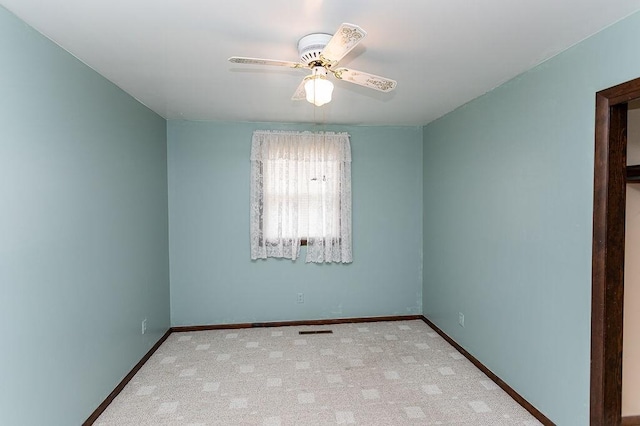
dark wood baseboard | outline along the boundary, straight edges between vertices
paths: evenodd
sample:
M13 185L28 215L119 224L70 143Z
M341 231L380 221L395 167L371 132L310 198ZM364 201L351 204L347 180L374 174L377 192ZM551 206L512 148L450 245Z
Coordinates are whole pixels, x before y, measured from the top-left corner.
M640 415L636 416L628 416L622 417L622 420L621 425L624 426L640 426Z
M268 327L297 326L314 325L326 325L350 323L375 322L386 321L396 321L419 320L423 319L422 315L406 315L404 316L391 316L371 317L349 318L331 319L309 320L291 321L269 322L231 324L208 325L186 326L178 326L170 328L172 332L187 332L212 330L235 329L249 328Z
M554 426L555 424L536 408L520 395L506 383L485 366L481 362L468 352L432 322L424 316L420 316L422 320L456 349L472 363L506 392L510 396L544 425L549 426Z
M121 381L116 387L86 420L82 425L85 426L89 426L93 424L109 405L117 396L154 353L168 337L172 332L170 328L165 333L144 356Z
M626 169L626 179L627 183L640 183L640 165L633 165L631 166L627 166Z

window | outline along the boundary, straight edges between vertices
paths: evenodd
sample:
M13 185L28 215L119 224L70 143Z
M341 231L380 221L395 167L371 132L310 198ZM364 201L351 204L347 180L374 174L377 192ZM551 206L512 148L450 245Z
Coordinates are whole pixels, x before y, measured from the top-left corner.
M351 160L349 139L346 133L277 132L257 131L253 134L251 161L251 259L274 257L298 258L301 243L307 245L306 262L352 262L351 241Z

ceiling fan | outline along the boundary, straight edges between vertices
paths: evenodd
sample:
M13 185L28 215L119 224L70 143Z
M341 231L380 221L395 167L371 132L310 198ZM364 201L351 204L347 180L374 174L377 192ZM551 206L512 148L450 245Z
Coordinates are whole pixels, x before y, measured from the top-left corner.
M291 100L301 100L305 99L317 106L321 106L330 101L334 85L327 78L330 73L337 79L353 83L384 92L392 91L397 85L396 81L383 77L347 68L336 68L339 61L345 56L366 36L366 32L355 24L343 23L334 35L322 33L315 33L307 35L299 40L298 47L300 62L295 62L234 56L229 58L229 62L243 64L281 66L290 68L311 69L311 74L304 78L292 96Z

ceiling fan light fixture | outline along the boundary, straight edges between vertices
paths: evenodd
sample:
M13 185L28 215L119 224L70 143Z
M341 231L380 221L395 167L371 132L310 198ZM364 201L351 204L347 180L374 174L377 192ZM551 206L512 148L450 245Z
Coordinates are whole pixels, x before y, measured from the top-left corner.
M323 76L314 76L309 78L305 84L306 100L314 105L319 107L331 101L334 85Z
M328 72L340 80L383 92L388 92L395 89L397 82L387 78L348 68L336 68L340 60L352 50L366 36L366 32L355 24L343 23L333 35L322 33L312 33L301 38L298 43L299 62L233 56L228 59L231 63L262 65L277 66L299 69L311 69L312 73L301 81L290 100L294 101L305 100L319 107L331 101L334 86L327 78Z
M307 77L305 80L304 87L306 94L306 100L314 105L319 107L331 101L334 85L327 78L327 70L323 67L317 66L313 68L312 75Z

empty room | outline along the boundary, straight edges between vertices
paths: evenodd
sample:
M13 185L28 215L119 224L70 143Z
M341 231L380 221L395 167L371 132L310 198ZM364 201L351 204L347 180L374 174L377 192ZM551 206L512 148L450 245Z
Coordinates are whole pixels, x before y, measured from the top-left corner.
M634 266L638 135L640 84L640 1L407 1L394 4L383 0L159 1L0 0L0 369L0 425L329 425L640 425L640 360L637 307Z

